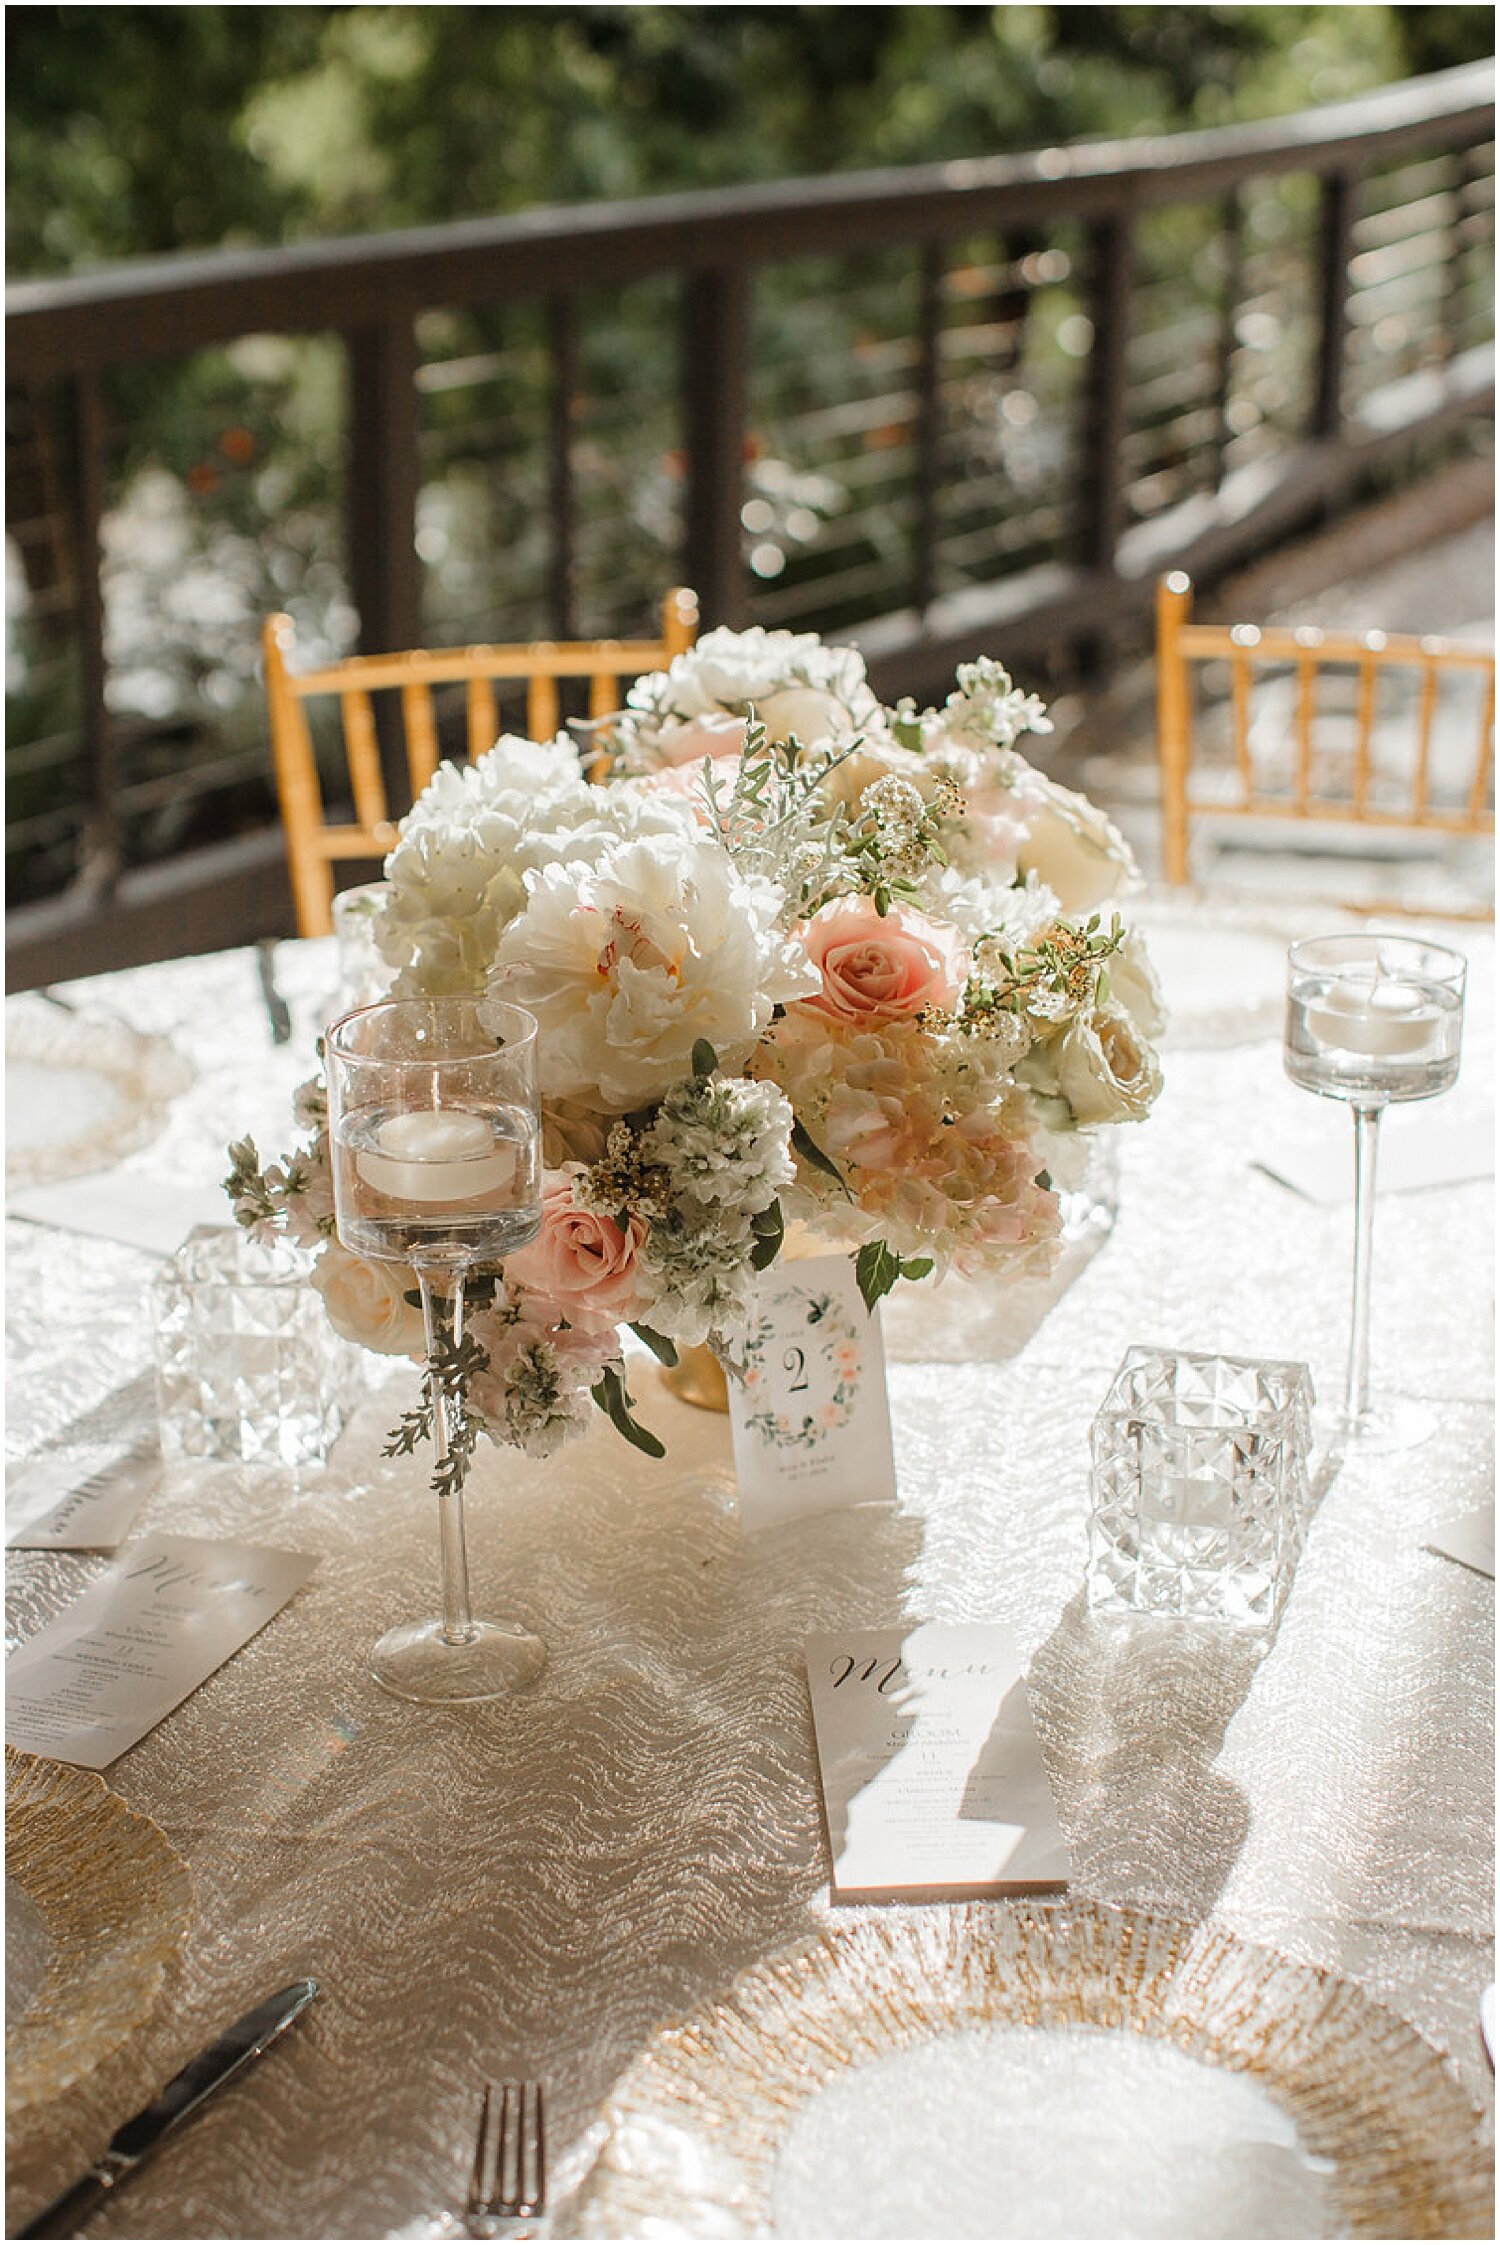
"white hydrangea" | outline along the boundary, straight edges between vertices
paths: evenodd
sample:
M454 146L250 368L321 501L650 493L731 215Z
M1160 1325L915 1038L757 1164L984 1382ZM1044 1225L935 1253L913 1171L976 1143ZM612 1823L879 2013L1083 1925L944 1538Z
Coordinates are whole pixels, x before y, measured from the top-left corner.
M600 789L583 780L571 742L564 737L544 745L507 735L484 758L464 769L442 765L409 814L386 866L388 896L376 928L377 945L388 962L401 970L396 993L449 995L482 990L502 932L525 906L527 873L558 861L593 863L627 835L692 831L688 808L634 788Z

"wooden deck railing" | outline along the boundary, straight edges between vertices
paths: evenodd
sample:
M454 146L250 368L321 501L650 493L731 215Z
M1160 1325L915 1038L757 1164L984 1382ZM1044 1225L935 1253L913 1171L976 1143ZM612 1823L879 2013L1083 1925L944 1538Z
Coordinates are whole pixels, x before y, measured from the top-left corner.
M1028 660L1087 643L1148 609L1156 570L1171 562L1203 579L1352 493L1364 477L1492 401L1493 68L1479 63L1294 116L1221 130L522 215L290 247L151 259L7 289L8 378L21 419L66 418L62 593L78 722L30 753L55 759L60 803L7 836L24 851L71 814L76 830L67 894L9 916L11 984L155 953L186 928L196 948L285 923L274 837L255 835L142 872L132 868L131 817L172 782L138 776L111 692L99 551L108 508L109 384L120 374L256 335L337 335L346 367L345 542L348 584L365 649L580 628L579 608L602 597L580 540L589 480L578 459L579 361L599 294L665 277L678 307L675 401L655 399L675 439L677 549L646 554L653 582L625 588L644 616L659 585L680 577L698 589L705 622L819 624L860 642L882 691L937 691L955 660L986 649ZM423 340L432 313L475 319L536 305L550 371L539 418L547 549L525 615L444 616L442 576L419 556L418 513L433 447L423 401L463 382L462 355ZM875 274L885 332L860 332L838 369L766 367L756 353L761 295L792 303L799 271L824 288L830 273ZM840 462L843 520L821 522L810 560L752 541L754 458L769 445L795 467Z

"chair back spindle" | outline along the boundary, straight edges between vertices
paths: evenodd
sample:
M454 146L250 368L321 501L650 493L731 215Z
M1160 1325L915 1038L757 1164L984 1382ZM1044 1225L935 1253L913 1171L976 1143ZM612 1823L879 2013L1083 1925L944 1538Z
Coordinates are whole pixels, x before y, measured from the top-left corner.
M390 689L399 695L408 775L413 799L431 781L441 749L435 688L462 688L464 741L471 762L492 747L500 731L497 681L524 688L527 732L536 740L550 740L560 730L561 680L580 681L587 693L589 715L596 719L618 708L622 680L664 666L693 645L699 624L696 595L678 586L662 602L659 639L544 642L353 657L300 673L293 666L293 625L284 614L266 619L262 640L273 762L300 935L330 933L336 862L384 858L397 839L381 759L374 695ZM306 706L319 697L334 699L339 708L352 821L328 818Z
M1168 884L1188 885L1191 820L1241 817L1477 837L1495 830L1492 795L1495 662L1493 652L1428 636L1192 623L1192 583L1176 571L1160 580L1157 593L1157 746L1161 788L1163 869ZM1228 670L1230 766L1214 793L1194 784L1197 714L1193 672L1213 663ZM1464 679L1478 688L1479 708L1470 770L1443 712ZM1257 718L1257 686L1273 670L1289 674L1290 702L1280 734ZM1329 708L1328 683L1340 674L1353 675L1352 741L1334 738L1348 707ZM1405 725L1386 687L1404 673L1415 684ZM1405 899L1357 900L1338 899L1358 910L1404 911L1424 909ZM1406 745L1397 770L1387 750L1401 741Z

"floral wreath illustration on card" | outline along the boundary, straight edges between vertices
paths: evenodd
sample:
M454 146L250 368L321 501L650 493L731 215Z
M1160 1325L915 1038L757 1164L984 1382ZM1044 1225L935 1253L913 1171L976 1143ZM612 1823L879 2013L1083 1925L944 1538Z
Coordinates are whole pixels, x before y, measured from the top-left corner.
M789 1304L799 1299L806 1303L806 1342L789 1342L783 1351L780 1372L787 1377L790 1409L781 1411L769 1406L749 1412L747 1429L772 1448L813 1448L848 1423L858 1395L863 1368L863 1340L852 1314L831 1293L789 1288L783 1299ZM777 1336L779 1324L768 1316L749 1332L744 1347L744 1387L752 1405L768 1384L767 1349ZM795 1398L827 1383L827 1401L798 1415Z

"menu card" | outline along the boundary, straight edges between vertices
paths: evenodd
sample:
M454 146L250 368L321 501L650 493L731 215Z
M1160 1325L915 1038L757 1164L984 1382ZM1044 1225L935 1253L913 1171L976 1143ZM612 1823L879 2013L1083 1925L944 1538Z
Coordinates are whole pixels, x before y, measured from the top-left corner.
M1495 1576L1495 1513L1492 1503L1467 1513L1430 1538L1425 1547L1436 1555L1450 1559L1492 1580Z
M122 1541L160 1471L155 1434L130 1442L70 1444L6 1466L6 1543L9 1548L113 1551Z
M729 1380L729 1408L742 1523L758 1527L846 1505L895 1502L896 1487L879 1314L866 1308L849 1255L836 1254L780 1264L760 1279L755 1315L740 1342L745 1378Z
M922 1896L931 1899L1061 1888L1071 1869L1035 1731L1014 1636L1003 1624L945 1625L931 1622L878 1630L855 1629L808 1638L806 1657L836 1896L867 1899Z
M233 1212L221 1188L156 1177L117 1167L102 1174L92 1174L29 1189L7 1196L7 1216L117 1242L165 1256L174 1252L195 1225L233 1228Z
M1379 1189L1382 1194L1425 1190L1481 1180L1495 1174L1493 1114L1487 1110L1440 1117L1423 1114L1410 1119L1394 1106L1385 1118L1379 1162ZM1336 1205L1354 1198L1354 1164L1345 1133L1325 1133L1320 1141L1304 1133L1254 1153L1254 1165L1291 1190L1321 1205Z
M128 1546L80 1598L11 1654L6 1667L6 1740L20 1750L100 1770L137 1742L273 1617L314 1570L315 1559L306 1555L155 1531Z

